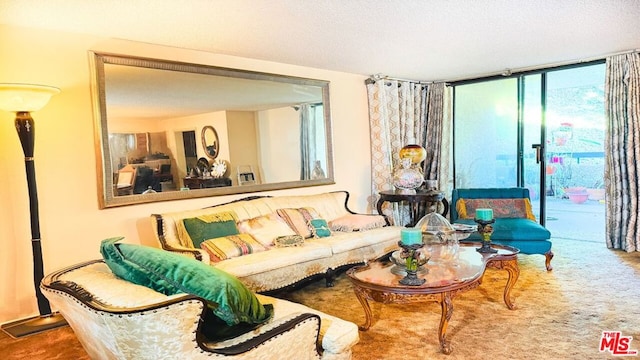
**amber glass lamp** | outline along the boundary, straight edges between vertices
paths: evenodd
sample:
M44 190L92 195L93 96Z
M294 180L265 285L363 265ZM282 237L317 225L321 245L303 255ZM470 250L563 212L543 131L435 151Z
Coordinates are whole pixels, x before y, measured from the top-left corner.
M419 164L426 159L426 151L422 146L414 144L404 146L399 152L400 166L395 171L393 175L393 184L396 188L396 193L407 194L416 194L416 189L424 183L424 177L422 171L418 165Z
M425 148L420 145L414 144L410 144L405 146L399 151L399 155L400 159L410 157L413 165L417 165L426 159L427 152Z

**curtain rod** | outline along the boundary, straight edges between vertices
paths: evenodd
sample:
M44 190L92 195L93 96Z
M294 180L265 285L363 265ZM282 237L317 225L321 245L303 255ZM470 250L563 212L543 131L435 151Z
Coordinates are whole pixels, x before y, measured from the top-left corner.
M627 54L640 53L640 49L633 49L629 50L612 53L586 58L546 64L512 69L507 68L503 70L484 74L464 77L443 81L425 81L404 79L385 76L378 74L373 75L364 82L369 83L379 80L390 80L412 82L421 84L450 83L473 79L485 78L495 76L509 76L516 73L539 70L567 65L584 63L606 59L608 57Z
M374 83L375 81L382 80L400 81L405 82L409 82L419 84L423 84L427 85L437 83L433 81L424 81L407 79L391 77L386 75L378 74L374 74L369 77L369 78L365 80L365 84Z
M446 81L446 83L462 82L468 80L502 76L509 76L513 74L553 68L577 64L587 63L597 61L604 60L608 57L627 54L640 53L640 49L633 49L631 50L621 51L587 58L570 60L566 61L526 67L511 69L508 68L501 71L498 71L482 75L478 75L450 80Z
M299 110L302 105L317 106L323 105L323 103L321 102L308 102L304 103L300 103L295 105L290 106L293 108L297 111Z

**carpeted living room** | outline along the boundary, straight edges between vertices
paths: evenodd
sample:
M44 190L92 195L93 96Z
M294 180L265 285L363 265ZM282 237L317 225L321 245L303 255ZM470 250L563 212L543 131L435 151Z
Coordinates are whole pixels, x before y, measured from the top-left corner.
M605 359L639 355L640 279L640 203L636 190L640 75L640 4L633 0L596 1L322 1L144 1L125 3L0 0L0 143L3 205L1 214L0 351L1 359L197 358L201 357L363 359ZM499 237L501 216L526 218L552 235L530 249ZM528 196L519 202L452 200L452 191L464 188L523 189ZM437 213L454 223L453 213L474 226L452 228L450 233L421 231L418 246L409 237L423 215ZM413 272L427 283L378 285L375 277L357 280L357 271L379 267L405 281L419 254L433 257ZM215 338L208 331L225 318L229 307L249 330ZM560 89L553 75L589 68L599 70L597 86L580 74L573 85ZM500 251L486 254L456 240L478 235L477 224L488 231L483 245ZM140 253L164 270L166 283L155 283L157 268L127 268ZM588 198L582 207L569 196L581 186L603 190L603 199ZM484 89L469 96L463 86L504 81L512 92ZM478 103L494 95L499 101L471 111L460 106L463 99ZM225 279L195 284L188 268ZM436 254L440 249L455 243L454 261ZM536 118L536 144L528 144L532 113ZM59 271L101 258L105 265ZM172 314L156 325L147 321L165 310ZM591 113L598 113L600 124L590 129ZM153 345L154 330L167 338ZM599 210L597 222L585 209ZM469 153L481 160L464 162ZM33 94L36 105L23 100Z
M551 273L546 271L540 256L531 255L520 257L521 275L512 293L517 307L515 311L509 311L502 300L502 290L507 274L498 270L487 270L482 287L455 297L455 307L448 331L454 350L449 356L440 353L437 338L437 326L440 316L439 306L434 303L418 303L407 305L385 305L374 303L373 308L375 323L368 331L360 333L360 341L353 349L353 359L423 359L427 358L478 359L603 359L612 357L598 351L602 331L618 331L637 340L640 335L637 325L640 312L635 302L640 293L640 257L637 253L613 252L603 247L599 240L554 239L555 267ZM0 345L4 359L89 359L69 327L65 327L15 340L2 333ZM283 294L284 297L359 324L364 321L364 313L353 292L349 281L343 273L337 279L335 287L327 288L321 279L293 292ZM610 282L611 274L627 280Z

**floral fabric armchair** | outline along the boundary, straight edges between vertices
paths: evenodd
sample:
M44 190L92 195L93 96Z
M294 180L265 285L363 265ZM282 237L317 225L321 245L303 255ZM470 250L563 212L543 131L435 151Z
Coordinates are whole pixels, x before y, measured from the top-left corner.
M258 328L231 339L215 342L207 340L200 331L207 304L202 298L187 294L166 295L116 277L102 260L95 260L70 267L50 274L42 281L41 288L53 306L65 317L90 357L96 359L208 359L217 358L250 359L350 359L352 346L358 342L358 330L355 324L319 312L302 305L262 295L256 295L262 304L272 304L274 311L273 317Z

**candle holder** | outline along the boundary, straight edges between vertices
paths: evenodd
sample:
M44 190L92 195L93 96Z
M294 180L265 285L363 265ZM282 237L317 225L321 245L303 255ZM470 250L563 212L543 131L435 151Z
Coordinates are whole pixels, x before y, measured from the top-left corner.
M481 253L495 253L498 251L491 247L491 236L493 232L493 223L495 223L495 219L487 220L476 219L473 220L478 224L478 231L482 238L482 246L475 250Z
M401 241L397 243L402 249L399 257L405 260L406 269L406 273L405 277L399 280L399 283L403 285L414 286L418 286L424 284L426 280L417 277L418 268L426 263L429 259L420 256L420 249L425 245L421 243L407 245Z

